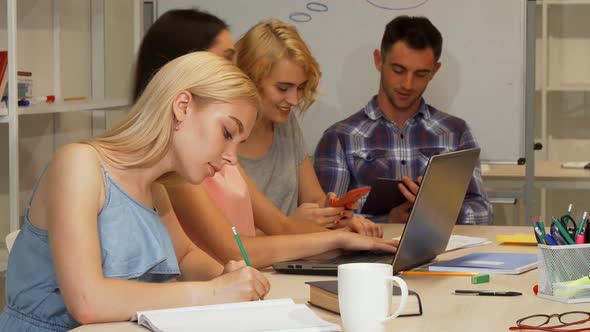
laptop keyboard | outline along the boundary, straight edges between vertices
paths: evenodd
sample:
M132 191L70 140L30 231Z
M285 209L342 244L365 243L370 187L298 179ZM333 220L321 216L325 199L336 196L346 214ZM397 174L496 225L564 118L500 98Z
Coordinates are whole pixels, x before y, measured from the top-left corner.
M363 252L365 253L360 253L343 256L337 257L327 261L327 263L332 264L360 263L375 262L384 262L391 263L395 255L391 253L375 252Z

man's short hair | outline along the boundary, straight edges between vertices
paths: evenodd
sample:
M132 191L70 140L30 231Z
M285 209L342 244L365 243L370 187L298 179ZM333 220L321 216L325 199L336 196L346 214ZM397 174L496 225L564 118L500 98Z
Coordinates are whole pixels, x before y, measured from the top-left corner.
M381 50L382 54L386 54L390 49L393 44L399 41L404 41L410 48L420 50L428 48L432 48L435 56L435 62L439 60L442 50L442 36L439 30L432 24L428 18L420 16L411 16L403 15L395 18L387 24L384 33L381 44Z

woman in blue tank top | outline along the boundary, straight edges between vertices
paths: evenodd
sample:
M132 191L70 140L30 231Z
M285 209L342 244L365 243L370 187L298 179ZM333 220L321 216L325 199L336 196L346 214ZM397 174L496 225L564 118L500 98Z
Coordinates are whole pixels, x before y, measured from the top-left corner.
M269 289L268 281L259 272L240 263L232 262L223 267L192 244L180 227L161 183L187 181L196 185L226 165L235 163L237 145L248 136L255 121L258 96L255 86L239 69L221 58L206 52L197 52L175 59L159 70L124 121L104 135L79 144L67 145L57 151L39 178L27 207L25 221L9 256L6 287L6 306L0 317L0 331L66 331L81 324L129 320L133 313L140 310L259 299L265 296Z

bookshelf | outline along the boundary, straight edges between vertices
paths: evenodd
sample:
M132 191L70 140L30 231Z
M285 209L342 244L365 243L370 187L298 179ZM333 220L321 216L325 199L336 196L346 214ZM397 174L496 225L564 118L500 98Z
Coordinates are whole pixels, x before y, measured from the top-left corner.
M587 24L587 18L590 13L590 0L542 0L537 2L540 10L540 28L538 36L540 43L540 51L537 55L543 69L538 77L540 88L538 92L540 103L538 110L540 115L537 135L546 148L538 157L542 160L585 161L590 157L582 151L590 151L590 132L586 129L590 122L590 41L590 29ZM584 200L588 192L551 190L540 188L540 215L557 214L567 201ZM589 209L585 204L579 204L577 209Z
M40 103L29 106L17 108L18 114L19 115L50 114L77 111L115 110L116 111L122 108L129 106L130 102L128 99L94 99L87 101L78 101L49 103ZM8 109L5 107L0 107L0 123L8 123Z
M543 150L536 151L535 160L548 162L565 161L587 161L590 157L586 152L590 150L590 108L590 47L590 28L587 24L587 19L590 15L590 0L537 0L537 34L536 113L535 136L537 141L543 143ZM568 202L583 201L590 199L589 191L549 189L542 187L538 190L539 200L539 214L546 217L561 213ZM590 205L586 204L578 204L578 209L590 209Z
M123 58L119 66L128 67L128 71L114 70L121 77L129 76L133 54L141 38L142 24L141 16L142 0L55 0L51 1L19 0L6 0L0 6L6 6L6 36L9 60L8 77L8 107L0 105L0 127L7 127L8 137L8 194L9 220L1 219L4 232L8 223L10 232L20 228L20 220L30 185L29 178L36 178L40 163L47 163L45 156L39 158L19 155L22 145L21 136L31 128L21 127L19 122L26 124L33 122L52 122L46 126L54 131L49 134L43 133L39 141L45 140L46 136L53 144L43 142L44 154L50 154L56 147L59 138L74 136L70 133L57 133L58 124L66 122L76 130L90 134L100 133L108 122L108 111L120 111L128 108L127 89L119 88L127 81L115 78L107 62ZM24 107L17 107L16 71L21 61L33 67L34 90L38 79L43 87L51 86L51 90L39 89L56 97L56 103L40 103ZM120 30L116 32L109 30L114 22L127 22L134 42L125 42L129 51L122 56L122 49L113 35L126 33ZM62 51L64 41L68 43L72 38L85 41L82 48ZM76 114L81 111L91 112L80 123L59 117L67 114ZM80 101L59 101L68 96L83 96L70 91L86 91L87 100ZM27 31L16 31L23 28L17 22L18 17L25 17L34 22L33 26L27 26ZM74 10L86 10L87 20L74 22L68 19L75 17ZM22 52L18 39L29 45L40 46L32 52ZM112 89L121 89L119 96L109 92L104 83L108 81ZM90 78L82 83L73 83L78 76ZM39 23L28 18L35 15L44 19ZM112 8L117 6L133 9L121 11ZM22 164L23 160L30 161L36 165ZM85 69L81 72L75 72L81 65ZM23 181L27 184L23 192ZM116 14L113 22L112 13ZM108 46L114 41L116 45ZM39 121L31 121L32 117Z
M590 155L590 98L590 31L587 20L590 15L590 0L536 0L535 12L536 26L535 93L534 140L543 144L543 149L534 152L535 165L558 164L567 161L589 161ZM571 183L564 187L548 186L542 179L536 178L534 183L535 187L532 200L523 198L521 193L524 180L516 184L493 180L488 177L485 184L489 194L518 198L515 205L512 200L508 200L509 204L494 204L495 223L499 224L522 225L529 225L528 212L523 214L526 208L531 208L534 216L547 218L563 214L569 203L573 203L577 214L590 209L590 189ZM536 203L528 206L526 201Z
M590 13L590 0L537 0L537 7L537 101L537 124L535 134L537 141L542 142L545 148L537 153L537 158L543 160L550 160L557 155L568 160L574 161L580 158L588 159L588 156L581 156L575 151L552 151L563 148L560 140L578 140L578 143L585 141L590 149L590 131L586 130L590 124L590 60L590 29L587 24L587 18Z

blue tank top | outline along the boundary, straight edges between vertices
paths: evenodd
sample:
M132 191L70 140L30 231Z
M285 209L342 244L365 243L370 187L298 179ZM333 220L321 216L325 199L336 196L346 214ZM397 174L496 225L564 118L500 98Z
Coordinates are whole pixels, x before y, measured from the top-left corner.
M115 183L101 163L106 194L104 205L98 215L98 225L103 275L109 278L133 280L144 282L165 282L181 276L178 264L170 237L155 209L148 208L132 198ZM80 325L67 311L56 277L49 246L48 232L37 228L29 222L29 209L41 178L45 172L44 170L34 188L26 210L24 223L9 256L6 278L6 306L0 317L0 331L66 331Z

